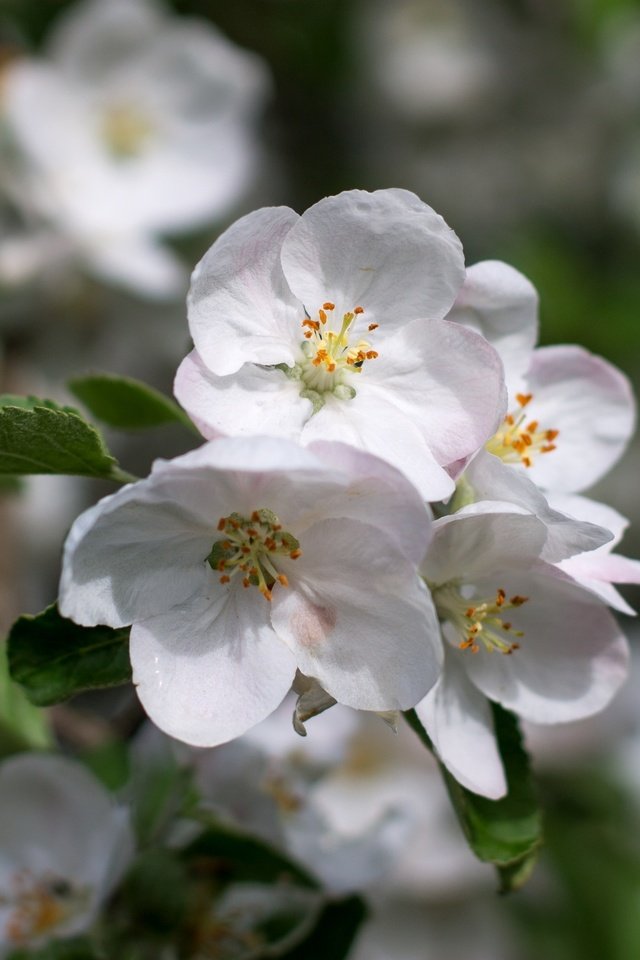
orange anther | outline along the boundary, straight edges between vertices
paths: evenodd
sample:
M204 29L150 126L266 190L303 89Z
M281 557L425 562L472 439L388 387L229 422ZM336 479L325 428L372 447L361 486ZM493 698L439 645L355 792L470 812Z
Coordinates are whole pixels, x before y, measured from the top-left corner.
M531 434L536 432L538 428L538 421L534 420L533 419L526 427L527 432Z
M523 408L529 404L533 397L533 394L528 394L516 393L516 400L520 407L524 407Z
M287 577L286 575L282 573L278 575L277 579L280 584L284 587L285 587L289 586L289 582Z
M223 584L230 582L230 576L226 575L221 576L220 579L220 583Z
M335 304L329 301L328 301L322 304L324 310L331 311L335 309Z
M372 331L378 328L379 324L375 323L370 323L368 326L368 331Z
M300 549L296 549L292 551L291 551L289 555L291 559L297 559L301 556L302 552Z
M219 519L217 527L218 531L222 531L225 529L226 523L227 522L226 518L221 518Z
M364 312L364 308L360 306L356 306L354 309L354 314L356 315L363 314Z
M321 323L326 324L327 320L327 316L326 312L322 309L319 310L319 315Z

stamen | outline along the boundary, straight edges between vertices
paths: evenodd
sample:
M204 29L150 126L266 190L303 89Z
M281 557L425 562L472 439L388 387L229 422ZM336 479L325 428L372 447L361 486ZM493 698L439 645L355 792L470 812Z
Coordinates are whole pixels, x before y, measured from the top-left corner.
M552 442L560 435L557 429L540 430L538 419L533 419L526 423L525 409L533 399L533 394L517 393L516 400L519 408L508 412L504 418L503 425L486 445L486 450L499 457L506 463L520 463L528 468L532 467L537 454L546 454L556 450L556 445Z
M516 639L507 640L503 634L519 639L524 635L523 631L514 629L512 622L503 620L504 611L520 607L530 599L520 595L515 595L507 599L506 591L502 588L497 589L494 597L481 600L470 605L461 594L459 585L450 583L433 589L433 596L439 616L450 623L461 637L458 648L476 654L483 648L488 652L498 652L504 655L510 655L521 647Z
M277 557L288 557L294 560L301 555L298 542L291 534L283 530L278 518L268 509L253 511L249 520L237 513L219 520L217 530L225 533L225 537L215 541L207 560L212 569L220 573L219 582L225 586L239 573L243 574L241 580L243 587L256 586L268 602L272 600L272 586L277 582L285 588L289 583L287 576L277 569Z
M323 394L347 386L344 376L347 372L359 374L365 361L377 359L378 354L365 339L361 339L353 345L349 341L349 334L354 325L365 312L365 307L358 305L344 313L339 330L332 329L330 313L336 308L332 301L325 301L317 313L317 319L312 318L305 310L305 316L301 323L305 342L301 346L305 358L301 365L300 379L304 387L305 395L312 391L321 398ZM369 331L377 330L378 324L372 323L367 326ZM347 390L346 397L355 396L355 391Z

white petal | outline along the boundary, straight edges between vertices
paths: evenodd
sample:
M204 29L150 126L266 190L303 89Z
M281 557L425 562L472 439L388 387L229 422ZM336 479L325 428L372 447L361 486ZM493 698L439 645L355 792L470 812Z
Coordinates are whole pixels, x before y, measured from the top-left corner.
M215 583L209 596L201 595L165 614L134 625L131 632L130 653L138 695L144 708L154 723L171 736L197 746L214 746L238 736L268 716L280 704L292 684L296 660L275 634L269 623L269 604L255 588L244 590L239 583L232 583L231 588L220 589Z
M496 352L482 337L458 325L443 321L415 320L387 339L381 348L379 357L363 368L362 383L356 385L360 394L366 390L367 399L373 395L402 411L419 428L437 462L446 465L475 453L495 432L506 410L506 394L504 389L502 364Z
M341 400L329 395L323 406L308 422L303 430L302 441L308 444L315 440L339 441L347 443L387 460L404 473L426 501L435 501L445 499L453 492L454 484L450 476L435 460L420 430L404 412L396 409L386 396L380 396L374 391L360 388L358 394L351 400Z
M325 300L335 302L339 315L362 305L367 320L379 323L382 331L391 330L416 317L442 318L451 306L464 277L463 255L459 240L441 218L414 194L406 190L388 189L370 193L354 190L321 200L302 215L282 245L282 261L284 272L292 290L313 316Z
M534 395L526 414L539 422L541 430L556 429L560 432L555 442L557 449L550 453L537 456L528 472L532 480L545 489L562 492L578 492L592 485L610 469L623 453L634 428L635 404L628 380L620 371L602 359L577 346L556 346L536 349L527 378L527 389Z
M486 698L469 680L455 652L446 652L443 672L437 684L416 707L416 713L432 741L442 762L457 781L471 791L495 800L506 795L507 787L504 770L497 745L490 705Z
M612 615L598 600L550 566L541 564L538 569L520 573L506 567L504 574L497 573L489 580L475 583L478 596L488 596L500 586L510 596L517 594L528 597L528 601L508 614L514 629L525 631L519 649L509 656L480 650L477 655L459 651L471 679L485 695L529 720L538 723L560 723L579 719L596 713L607 705L626 678L628 670L628 646Z
M177 372L174 387L175 396L204 435L210 439L222 435L236 436L262 434L298 439L305 423L312 413L312 406L309 400L300 395L300 383L290 379L279 369L262 367L255 364L245 364L236 373L221 377L211 372L194 350L182 362Z
M285 363L292 366L302 334L301 322L305 314L287 287L280 265L280 249L283 241L298 218L287 206L260 209L238 220L217 240L194 270L189 298L189 325L196 348L204 362L215 374L224 375L235 372L246 362L269 364Z
M547 538L541 557L548 562L555 562L582 551L595 549L608 542L610 535L601 522L602 518L564 509L562 502L557 497L552 500L553 508L527 474L513 469L491 454L482 449L465 470L462 483L469 486L473 495L477 500L510 502L537 516L547 527Z
M396 543L408 559L418 564L422 561L431 537L431 515L416 487L411 484L402 473L386 461L346 444L316 441L308 447L327 468L343 471L349 478L349 486L323 502L313 520L343 517L361 521L379 528Z
M86 258L94 273L105 281L114 283L149 299L176 299L184 295L187 288L187 274L185 268L169 249L147 237L128 237L112 236L98 244L92 237L83 238L85 242L79 243L79 252Z
M341 703L360 709L382 711L408 708L420 700L437 679L442 654L437 620L430 597L404 557L376 528L351 520L329 520L310 528L301 540L302 558L291 565L289 589L274 588L272 622L275 630L294 652L299 669L306 675L317 679L327 692Z
M432 542L421 568L424 578L431 584L442 584L452 581L490 575L494 571L528 568L539 557L545 543L546 533L544 526L535 516L509 511L510 505L491 502L475 504L458 512L435 521Z
M537 338L538 330L538 296L536 290L527 278L508 264L498 261L483 261L468 268L463 286L447 319L460 323L484 336L497 351L504 365L507 381L516 381L526 373Z

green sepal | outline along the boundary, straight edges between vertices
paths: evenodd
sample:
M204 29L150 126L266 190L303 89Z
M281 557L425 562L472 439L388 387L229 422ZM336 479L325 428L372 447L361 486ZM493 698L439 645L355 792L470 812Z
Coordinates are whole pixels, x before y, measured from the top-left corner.
M116 686L127 682L132 678L128 650L129 627L114 629L105 626L87 627L80 626L60 615L54 603L38 615L22 615L12 626L8 636L8 658L11 677L22 686L28 699L37 706L45 706L60 702L80 692L92 689Z
M529 877L537 859L542 840L542 817L532 776L528 756L525 750L517 719L513 714L496 704L492 704L496 739L504 768L508 787L507 795L499 800L491 800L474 793L462 786L439 761L440 767L454 809L471 849L480 860L494 864L498 871L501 892L508 892L521 886ZM404 713L406 720L422 741L437 758L437 754L415 711L411 710Z
M111 427L126 430L139 430L176 422L181 424L193 432L198 433L194 425L182 409L173 400L154 388L133 378L108 374L93 374L71 379L67 384L70 390L97 419Z

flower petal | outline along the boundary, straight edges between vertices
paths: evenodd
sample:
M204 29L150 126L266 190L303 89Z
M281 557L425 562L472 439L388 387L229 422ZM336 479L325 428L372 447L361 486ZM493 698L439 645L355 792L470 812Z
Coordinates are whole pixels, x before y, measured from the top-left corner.
M342 704L360 709L382 711L409 708L420 700L437 679L442 655L438 623L430 596L393 542L381 536L379 529L351 520L328 520L308 529L302 542L303 556L296 570L291 562L290 589L273 589L272 626L294 653L301 673L317 679L324 689Z
M303 442L309 444L313 441L341 441L387 460L404 473L426 501L435 501L445 499L451 495L454 489L454 483L444 468L438 465L420 430L405 413L396 409L384 395L380 396L374 391L361 389L352 400L341 400L329 395L322 407L306 424L302 436Z
M240 219L219 237L194 270L188 302L189 326L196 348L206 366L219 376L235 372L246 362L269 364L285 363L293 366L301 333L302 308L289 291L280 264L280 250L283 240L299 217L286 206L260 209Z
M504 365L507 382L518 380L526 373L538 335L538 295L534 287L524 275L507 264L499 261L484 261L467 268L465 281L447 318L481 334L497 351Z
M290 688L296 669L294 656L274 633L269 623L269 604L256 589L243 590L238 582L229 590L220 590L211 575L211 592L196 597L164 614L134 625L131 632L130 653L138 695L145 710L156 725L171 736L197 746L214 746L238 736L268 716L281 702Z
M559 430L555 450L548 454L537 456L528 472L532 480L545 489L563 492L578 492L591 486L611 468L624 452L634 427L635 405L629 381L619 370L604 360L577 346L556 346L536 349L527 378L527 388L534 396L526 413L538 421L541 429Z
M464 263L460 241L440 217L410 191L388 188L371 193L355 189L321 200L302 215L282 245L282 266L290 288L312 315L328 300L335 302L340 315L361 305L368 320L375 320L383 330L391 330L416 317L442 318L449 309L464 278Z
M441 761L458 782L471 791L495 800L506 795L507 787L503 765L498 749L489 701L469 680L458 656L453 652L446 652L443 672L436 685L416 707L416 713L432 741Z
M298 439L305 423L312 414L311 402L300 395L300 384L290 379L279 369L262 367L255 364L245 364L236 373L221 377L211 372L196 352L192 351L182 362L175 377L174 392L176 397L205 437L210 439L223 435L236 436L262 434Z
M439 320L433 321L415 320L386 340L378 358L364 369L357 393L366 394L366 403L373 394L402 412L419 428L437 462L446 465L475 453L495 432L506 410L506 393L504 389L502 364L496 352L481 336L458 325Z

